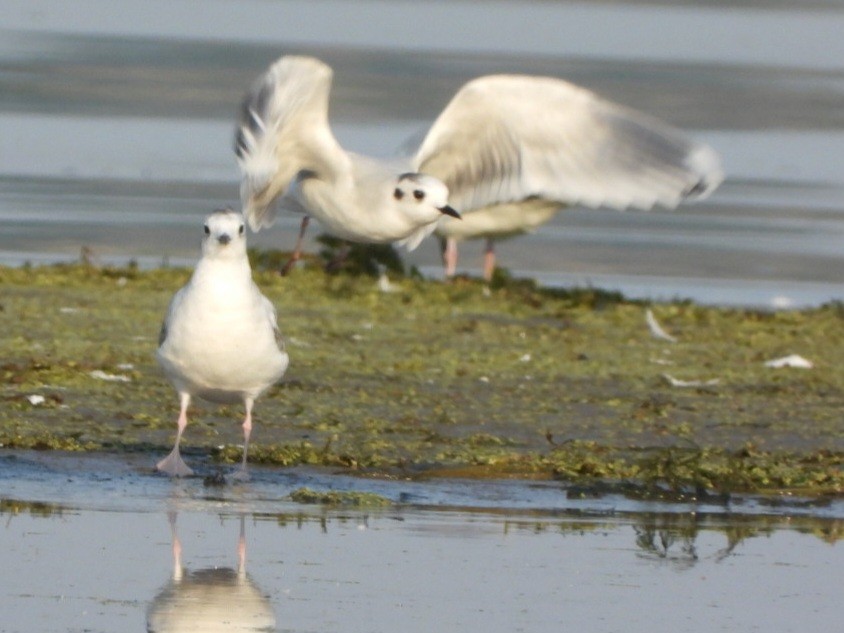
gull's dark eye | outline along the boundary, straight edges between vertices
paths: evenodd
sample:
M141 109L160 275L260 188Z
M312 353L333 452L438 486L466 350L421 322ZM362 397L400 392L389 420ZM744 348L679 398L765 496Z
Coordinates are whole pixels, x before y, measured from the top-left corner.
M418 189L413 191L413 195L416 200L420 201L424 199L425 195L424 191Z
M240 225L239 228L239 235L242 235L244 232L244 225Z
M210 235L210 229L208 225L205 225L204 227L204 231L206 235Z
M395 188L393 195L396 200L400 200L404 197L404 192L399 188Z

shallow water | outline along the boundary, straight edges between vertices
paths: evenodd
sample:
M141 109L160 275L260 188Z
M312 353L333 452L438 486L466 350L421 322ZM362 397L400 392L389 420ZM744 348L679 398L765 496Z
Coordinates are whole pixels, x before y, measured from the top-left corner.
M840 2L645 3L633 2L336 2L127 2L116 13L102 0L76 2L0 0L0 222L0 264L76 258L85 244L104 262L134 259L145 265L190 262L195 258L199 218L213 207L237 202L237 174L231 147L234 114L242 92L270 61L282 53L303 52L321 56L337 69L332 112L340 142L357 151L390 157L411 136L424 129L460 85L473 76L501 71L559 75L667 120L710 142L722 155L729 179L710 200L674 213L622 213L573 209L533 235L500 244L500 262L520 274L533 274L549 284L588 284L621 289L634 296L689 297L708 302L787 306L812 305L844 296L844 269L840 246L844 231L844 165L838 158L844 137L841 100L844 89L844 5ZM291 216L252 239L253 245L291 247L299 218ZM439 273L437 244L431 239L407 259L432 276ZM464 246L462 266L476 273L480 264L480 244Z
M730 506L643 504L616 498L571 500L558 483L370 481L305 470L255 469L252 483L207 488L199 478L173 482L152 474L143 457L79 456L22 452L3 457L0 542L4 571L0 578L0 631L13 632L166 630L360 631L429 630L494 631L680 631L754 630L777 631L834 630L840 621L840 588L844 575L844 559L837 541L844 512L839 502L807 510L797 500L775 507L746 499ZM286 495L300 486L375 491L396 502L386 509L326 508L290 503Z
M778 631L834 630L840 621L839 590L842 579L840 549L786 527L762 530L734 546L722 532L706 528L689 532L657 517L638 522L587 519L527 518L409 510L374 514L289 509L274 515L242 514L210 506L205 509L173 513L184 571L175 575L167 512L127 513L64 510L48 517L25 513L4 517L3 632L100 631L394 631L460 630L465 631L554 631L573 628L594 631L681 631L755 630ZM245 520L245 565L238 575L240 521Z

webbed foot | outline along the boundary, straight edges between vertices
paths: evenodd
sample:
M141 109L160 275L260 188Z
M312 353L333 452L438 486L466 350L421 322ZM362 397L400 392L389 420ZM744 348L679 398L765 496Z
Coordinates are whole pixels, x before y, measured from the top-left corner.
M167 456L156 464L156 469L172 477L184 477L192 475L194 472L184 461L181 456L177 445Z

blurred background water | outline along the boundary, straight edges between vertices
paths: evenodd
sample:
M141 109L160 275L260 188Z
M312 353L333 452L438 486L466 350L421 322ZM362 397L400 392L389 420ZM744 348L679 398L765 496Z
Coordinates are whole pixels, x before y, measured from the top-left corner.
M532 235L499 244L499 264L548 284L589 284L652 298L690 297L707 303L782 306L812 305L844 297L844 160L844 3L839 0L706 2L532 2L463 0L458 2L205 0L122 2L99 0L0 0L0 264L76 259L85 245L103 262L190 263L197 257L201 216L218 206L238 204L238 173L232 149L234 120L242 93L270 62L284 53L316 54L336 69L331 114L337 136L349 150L389 157L430 123L465 80L487 73L510 72L559 76L671 122L714 146L722 155L728 179L709 200L673 212L629 213L571 208ZM300 218L284 214L277 226L250 238L253 245L291 249ZM406 259L428 274L439 275L439 247L432 238ZM481 261L481 242L461 248L461 269L477 274Z

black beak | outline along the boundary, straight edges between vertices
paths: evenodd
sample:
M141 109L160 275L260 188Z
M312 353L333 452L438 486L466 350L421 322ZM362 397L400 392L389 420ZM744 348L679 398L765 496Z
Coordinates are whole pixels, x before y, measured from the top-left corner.
M445 215L447 215L457 219L462 219L460 214L456 210L451 207L447 205L439 208L438 210Z
M223 245L227 245L231 240L231 237L227 234L221 234L217 239L219 243Z

